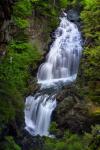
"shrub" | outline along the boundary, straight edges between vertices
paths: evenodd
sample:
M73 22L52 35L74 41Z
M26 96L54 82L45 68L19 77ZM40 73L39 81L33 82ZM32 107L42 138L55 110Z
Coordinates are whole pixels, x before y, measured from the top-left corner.
M5 140L3 147L0 148L3 150L21 150L21 149L15 142L12 136L7 136L6 135Z

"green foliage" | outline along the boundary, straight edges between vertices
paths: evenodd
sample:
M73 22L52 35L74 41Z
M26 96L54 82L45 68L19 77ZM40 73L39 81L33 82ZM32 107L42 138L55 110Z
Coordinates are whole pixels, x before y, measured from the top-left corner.
M32 3L35 3L39 1L40 0L31 0Z
M32 7L31 2L30 0L19 0L14 4L13 8L13 12L12 19L13 21L19 28L24 29L28 27L29 25L29 23L27 19L28 16L31 15L32 11Z
M59 0L58 2L58 6L61 8L65 8L69 10L70 9L74 8L78 10L79 10L81 5L82 5L80 1L78 0Z
M28 20L20 18L21 17L13 17L13 20L18 27L22 29L24 29L28 27L29 25L29 24Z
M59 130L56 122L52 122L49 129L50 134L56 136L54 137L58 137L62 136L62 134L61 130Z
M40 55L36 48L31 45L32 44L16 41L18 42L14 41L9 45L8 52L6 58L3 59L2 64L0 67L0 75L1 73L0 79L9 83L13 86L16 86L18 90L19 90L23 93L25 90L26 86L26 82L29 77L29 75L28 71L29 65L33 64L34 68L36 67L36 64L39 59L40 59Z
M83 10L81 12L81 18L83 23L83 27L82 31L85 39L85 49L83 54L82 63L82 68L84 80L80 82L82 82L86 83L87 87L87 94L85 95L88 100L92 100L92 101L100 104L100 98L99 94L98 94L100 90L100 86L98 86L98 83L100 75L99 69L100 63L99 64L100 56L100 45L99 47L100 39L100 26L99 21L100 23L100 16L99 18L100 12L100 1L98 0L94 0L92 1L88 0L84 0L82 1L83 5Z
M47 138L45 141L44 150L53 150L51 149L56 150L64 150L68 149L69 150L73 150L75 147L75 150L82 150L81 148L79 149L79 145L80 145L82 144L75 141L72 141L73 140L69 141L69 139L70 138L73 138L71 137L75 135L72 135L71 133L70 137L68 138L68 137L67 137L63 139L58 139L60 140L56 139L51 139ZM74 138L74 140L75 140L75 136ZM78 144L78 149L77 147Z
M100 19L99 14L100 16L100 1L96 0L95 1L95 3L92 3L94 1L88 1L94 6L90 7L88 7L92 5L89 4L89 6L87 2L84 9L81 13L81 18L83 22L84 26L83 31L86 41L89 46L92 46L99 45L99 42L100 38L99 40L100 33L99 28L100 30L100 24L99 26Z
M57 126L56 122L52 122L49 130L51 134L57 134L55 133L59 130L57 130Z
M1 150L21 150L21 149L15 142L12 136L6 136L5 138L5 142L4 143L1 147Z
M60 6L60 7L65 8L67 6L68 2L68 0L59 0Z
M33 2L33 7L37 14L39 15L48 16L46 17L51 17L56 16L57 18L58 12L58 11L55 5L49 1L45 1L41 0L43 1L39 0L40 1L36 1L38 2L34 4Z
M82 2L85 7L85 8L89 9L90 8L97 7L96 2L100 2L97 0L91 0L93 1L89 0L83 0Z
M99 134L100 130L100 125L96 125L95 127L92 127L92 132L90 133L85 133L84 138L83 136L83 141L86 147L86 148L90 148L90 150L95 150L93 149L99 150L100 142L100 132Z
M70 150L74 150L72 149L77 150L84 150L83 147L83 145L79 142L74 142L73 144L69 143L71 144L68 144L67 149Z
M55 139L56 138L52 139L48 137L45 138L45 141L43 149L46 150L53 150L51 149L56 150L96 150L94 149L99 150L100 142L100 135L99 133L100 129L100 125L96 125L95 127L92 127L92 129L91 133L85 133L85 134L80 136L72 133L68 131L65 133L63 138Z
M62 141L60 143L59 141L56 145L56 146L55 150L66 150L66 143Z
M23 108L23 103L22 99L23 99L22 95L16 88L16 86L12 86L12 85L7 82L9 81L0 80L0 131L1 129L0 133L2 133L3 129L5 128L7 124L11 122L13 120L15 120L16 114L19 115L20 113L19 123L22 116L22 111L21 111Z
M96 70L99 70L100 62L99 64L100 56L100 49L99 51L100 47L100 46L96 46L96 47L89 49L91 48L86 48L84 51L84 56L85 56L87 61L84 63L84 68L85 66L84 73L85 77L89 78L91 80L98 80L99 78L99 72Z
M14 10L13 13L14 16L25 17L31 15L32 8L30 0L19 0L14 4L13 9Z
M28 52L34 49L30 43L22 41L13 41L15 40L11 41L9 45L9 49L13 50L12 51L20 53L28 51L26 52ZM36 52L37 54L37 49Z
M31 76L29 72L29 67L32 63L34 69L36 66L37 61L39 60L41 56L37 49L31 45L32 44L17 41L13 41L9 44L8 49L8 51L6 57L1 61L0 68L0 108L0 119L1 131L3 130L4 126L10 122L11 120L15 120L15 118L19 115L20 115L19 122L20 120L22 115L23 105L23 97L28 89L28 85L27 81L30 77Z
M6 47L6 54L0 61L0 133L1 139L5 138L6 144L1 141L0 140L0 145L4 146L3 149L16 150L17 150L21 149L17 146L12 137L11 137L4 138L7 134L7 137L9 134L9 126L13 121L16 125L18 123L22 124L24 101L24 97L25 95L28 91L28 81L31 77L30 66L31 64L33 70L37 67L37 63L41 57L41 55L36 46L28 42L28 37L25 28L27 28L29 24L29 22L27 19L28 16L31 15L32 9L31 1L29 0L17 0L12 7L13 10L11 16L12 14L12 27L14 24L14 28L11 31L14 29L16 30L14 35L12 35L12 39ZM8 128L7 133L3 134L3 133L6 129L7 128ZM16 122L17 119L17 123Z

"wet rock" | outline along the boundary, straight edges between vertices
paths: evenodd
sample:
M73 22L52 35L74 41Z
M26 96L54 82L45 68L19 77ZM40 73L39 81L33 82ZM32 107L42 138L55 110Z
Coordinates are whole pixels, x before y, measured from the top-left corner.
M34 78L30 78L28 81L28 86L29 84L28 89L28 95L31 95L29 94L33 95L33 92L35 94L38 90L39 92L40 86L41 85L37 84L37 80Z
M63 87L62 88L57 96L57 100L58 102L63 101L66 97L70 96L74 98L72 99L76 102L84 100L83 99L83 98L80 94L78 89L74 83L71 85L69 85L66 87L67 86Z
M79 21L80 17L79 18L79 14L76 10L72 9L67 12L67 17L70 21L75 22Z

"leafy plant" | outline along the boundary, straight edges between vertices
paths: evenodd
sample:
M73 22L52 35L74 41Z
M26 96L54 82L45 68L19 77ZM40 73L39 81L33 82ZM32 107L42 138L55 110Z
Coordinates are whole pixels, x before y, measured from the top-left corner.
M31 2L30 0L21 0L23 1L18 0L17 3L16 1L13 7L14 12L13 10L13 12L12 19L15 24L16 25L20 28L23 29L27 28L29 25L29 23L27 19L28 16L31 15L32 11L32 7Z
M20 149L19 145L16 144L12 136L6 136L5 138L5 142L2 148L2 149L9 150L21 150L21 147Z

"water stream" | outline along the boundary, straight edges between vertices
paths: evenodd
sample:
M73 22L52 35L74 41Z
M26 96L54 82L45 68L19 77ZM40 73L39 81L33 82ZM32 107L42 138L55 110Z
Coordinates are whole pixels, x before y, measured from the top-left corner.
M61 18L60 16L60 24L58 28L56 30L54 34L55 39L50 48L50 50L46 58L46 60L39 68L37 75L38 84L40 84L42 89L41 92L37 92L34 96L28 96L26 99L25 106L25 119L26 129L30 134L34 135L49 136L49 132L48 130L50 125L51 117L52 113L56 106L56 92L57 86L59 89L59 85L63 84L67 84L66 85L75 81L77 76L79 64L80 56L81 58L82 48L82 42L80 33L77 26L73 23L68 20L67 18L67 14L65 12ZM46 89L50 89L52 88L51 92ZM48 92L43 92L44 90Z

